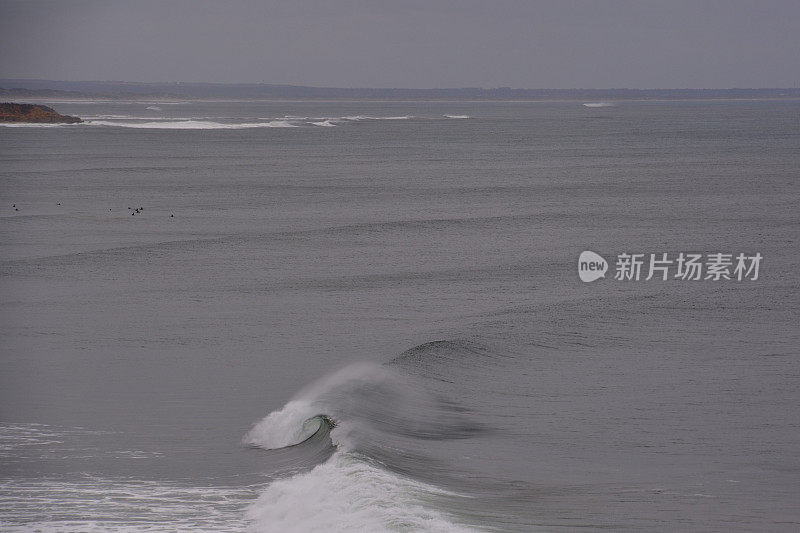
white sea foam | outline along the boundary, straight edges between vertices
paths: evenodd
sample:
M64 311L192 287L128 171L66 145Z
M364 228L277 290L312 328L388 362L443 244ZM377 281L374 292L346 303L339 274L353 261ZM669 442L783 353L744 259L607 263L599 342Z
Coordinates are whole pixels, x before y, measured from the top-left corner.
M300 117L288 115L283 118L289 120L301 120L310 121L311 124L319 126L335 126L340 123L347 122L354 122L370 120L407 120L414 117L410 115L400 116L379 116L357 115L352 115L337 117Z
M167 120L171 121L192 120L198 119L198 117L171 117L167 119L160 116L142 116L128 115L111 114L107 115L81 115L81 118L87 123L93 121L103 120L120 121L162 121Z
M414 117L410 115L400 116L378 116L356 115L351 115L347 116L339 117L343 120L351 121L374 120L407 120Z
M161 108L157 106L149 106L145 108L149 110L161 111Z
M42 102L48 104L80 104L91 105L104 104L108 103L107 101L97 100L73 99L75 100L65 99L58 99L36 98L32 98L28 101L38 102ZM129 102L118 102L127 104Z
M467 531L467 528L454 524L432 507L425 505L425 498L447 495L445 491L405 478L378 467L367 460L352 454L337 452L326 462L305 473L273 482L262 493L247 509L246 516L256 531L308 532L397 531L427 531L446 532Z
M454 119L467 119L472 118L468 115L457 115L445 114L444 117Z
M68 433L65 429L42 424L31 423L29 424L0 424L0 457L7 455L11 456L10 452L14 452L20 448L44 446L54 444L61 444Z
M0 123L0 127L23 128L53 128L73 126L80 126L81 124L54 123Z
M116 120L121 119L128 119L145 118L143 117L135 117L134 115L124 114L101 114L97 115L81 115L82 120L97 120L112 119Z
M583 103L582 105L586 107L594 108L607 107L614 107L614 104L610 102L591 102L589 103Z
M259 487L194 486L143 480L102 478L87 475L75 480L51 479L14 479L0 480L0 507L3 511L0 526L4 531L71 531L79 532L124 531L247 531L247 524L243 518L243 513Z
M168 120L143 122L129 121L112 121L93 120L85 122L86 124L96 126L107 126L128 128L151 129L185 129L189 130L210 129L239 129L262 128L286 128L297 127L296 125L284 120L275 120L267 122L245 123L225 123L203 120L184 120L172 121Z
M166 118L155 116L142 117L133 115L114 114L86 115L82 124L20 123L5 123L0 125L6 127L43 127L48 128L70 126L98 126L143 129L182 129L189 130L212 129L291 128L300 127L305 124L322 127L334 127L343 123L367 120L407 120L414 117L409 115L405 116L377 116L357 115L338 117L301 117L287 116L279 119L259 118L257 122L219 122L208 117L178 118ZM469 118L468 116L446 115L450 118ZM151 106L146 109L157 110L157 106Z

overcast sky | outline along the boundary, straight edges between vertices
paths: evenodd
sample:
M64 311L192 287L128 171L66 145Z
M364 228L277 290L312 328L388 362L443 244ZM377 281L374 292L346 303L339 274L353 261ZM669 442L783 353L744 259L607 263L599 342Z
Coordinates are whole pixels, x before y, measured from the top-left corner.
M634 88L800 87L800 0L662 0L527 1L493 0L256 1L49 1L0 1L0 77L84 80L245 82L345 87L397 87Z

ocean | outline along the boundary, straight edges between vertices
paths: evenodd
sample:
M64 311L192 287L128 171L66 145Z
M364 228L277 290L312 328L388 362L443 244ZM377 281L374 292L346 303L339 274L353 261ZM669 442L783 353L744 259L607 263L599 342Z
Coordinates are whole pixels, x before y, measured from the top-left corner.
M56 111L85 118L85 124L0 127L0 529L12 531L730 531L796 531L800 525L800 321L797 266L800 231L800 100L689 100L592 102L362 102L348 101L152 102L54 101ZM650 258L721 254L763 256L757 277L681 279L675 270L646 279ZM578 259L582 251L594 251L609 263L604 280L581 282ZM643 254L641 279L616 279L623 254Z

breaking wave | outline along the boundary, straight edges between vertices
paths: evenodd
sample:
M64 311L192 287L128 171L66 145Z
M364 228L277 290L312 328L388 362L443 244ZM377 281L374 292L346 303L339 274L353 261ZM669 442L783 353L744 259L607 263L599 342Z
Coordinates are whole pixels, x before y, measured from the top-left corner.
M484 431L470 411L451 402L419 374L409 371L416 367L428 375L434 365L450 366L452 361L485 356L479 346L459 341L435 341L410 349L384 365L369 363L350 365L311 384L284 405L258 421L243 438L243 443L266 457L269 483L254 472L256 482L240 486L165 482L124 477L105 477L79 473L65 477L0 480L0 506L7 510L3 512L3 530L130 531L280 531L284 532L405 531L461 532L473 530L466 524L475 517L468 510L474 500L467 487L447 481L445 466L428 451L436 444L447 449L453 439L466 439ZM90 430L34 424L0 424L0 457L17 457L21 452L30 457L52 457L55 452L62 459L79 460L87 454L81 436ZM108 452L109 460L159 459L159 452L129 449Z
M614 104L610 102L592 102L590 103L583 103L582 105L586 107L593 108L610 107L614 107Z
M447 439L468 437L477 430L464 411L457 409L395 369L373 364L359 364L347 367L313 384L280 409L271 413L256 424L244 437L244 443L276 453L326 438L334 448L332 454L311 468L289 477L272 482L247 509L246 518L259 531L466 531L470 529L437 509L436 499L465 497L411 476L408 470L393 464L391 457L398 454L397 443L405 439Z
M444 117L452 119L467 119L472 118L468 115L457 115L445 114Z

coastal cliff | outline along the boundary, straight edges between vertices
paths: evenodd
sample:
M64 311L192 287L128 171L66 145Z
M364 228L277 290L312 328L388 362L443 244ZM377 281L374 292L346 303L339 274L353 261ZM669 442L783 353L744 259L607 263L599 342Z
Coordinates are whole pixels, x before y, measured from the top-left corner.
M58 114L54 109L46 106L30 104L4 103L0 103L0 122L20 122L43 123L80 123L83 121L78 117Z

